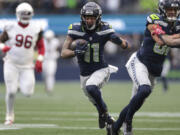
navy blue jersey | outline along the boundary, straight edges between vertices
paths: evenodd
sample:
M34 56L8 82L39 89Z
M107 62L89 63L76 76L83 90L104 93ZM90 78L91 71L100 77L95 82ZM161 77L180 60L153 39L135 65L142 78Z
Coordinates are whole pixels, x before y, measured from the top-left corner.
M144 37L144 39L141 48L138 50L137 55L137 56L141 62L145 64L148 69L149 72L155 76L160 76L160 75L162 71L162 66L165 59L170 49L171 48L166 45L164 46L159 46L153 39L150 32L146 26L145 32ZM165 21L164 20L159 14L152 14L147 17L147 21L146 25L147 27L149 23L150 24L159 24L166 33L166 34L170 35L179 33L180 31L180 24L178 21L173 24L175 25L171 26Z
M107 67L109 65L105 62L104 57L104 47L107 41L110 40L110 36L114 33L114 31L108 23L102 23L101 27L96 31L91 33L89 33L85 32L81 24L79 23L74 23L69 26L68 34L73 40L80 39L84 39L89 42L87 51L86 52L84 55L78 57L77 56L80 69L80 73L82 76L86 76L91 74L95 71L99 69Z

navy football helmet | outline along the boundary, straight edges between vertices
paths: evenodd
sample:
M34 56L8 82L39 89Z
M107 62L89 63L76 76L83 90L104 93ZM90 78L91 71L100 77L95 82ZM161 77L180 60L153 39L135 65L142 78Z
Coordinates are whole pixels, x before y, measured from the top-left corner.
M161 16L162 16L169 22L173 22L177 20L179 16L180 12L180 0L159 0L159 4L158 5L159 9L158 9Z
M83 26L85 29L85 30L92 31L96 29L101 22L101 19L102 11L100 6L94 2L89 2L85 4L82 8L80 13L81 17L81 22ZM86 21L86 17L94 17L96 18L96 22L93 24L88 24Z

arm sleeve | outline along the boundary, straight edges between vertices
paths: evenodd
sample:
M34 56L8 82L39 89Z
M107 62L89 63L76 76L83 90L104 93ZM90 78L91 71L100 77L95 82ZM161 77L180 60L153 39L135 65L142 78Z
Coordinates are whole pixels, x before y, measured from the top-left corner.
M45 51L44 40L42 35L42 31L41 33L40 31L39 36L36 46L37 44L38 53L39 55L43 55L44 57Z

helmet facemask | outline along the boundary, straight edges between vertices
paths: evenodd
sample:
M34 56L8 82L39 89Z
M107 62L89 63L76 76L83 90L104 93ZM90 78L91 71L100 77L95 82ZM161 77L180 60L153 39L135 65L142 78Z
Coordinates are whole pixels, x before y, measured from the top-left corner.
M178 19L180 12L180 4L178 0L160 0L159 5L159 11L162 16L169 22L174 22Z

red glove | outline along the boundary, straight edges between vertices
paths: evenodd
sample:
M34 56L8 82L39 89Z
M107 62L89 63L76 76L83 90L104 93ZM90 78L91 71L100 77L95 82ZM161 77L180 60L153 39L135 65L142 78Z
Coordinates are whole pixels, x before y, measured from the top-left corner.
M35 70L38 72L42 72L42 61L37 60L35 66Z
M2 49L2 52L6 53L7 52L12 48L8 46L4 46Z
M152 28L155 30L152 32L153 37L155 35L162 35L166 33L164 32L166 31L162 30L162 27L158 25Z

